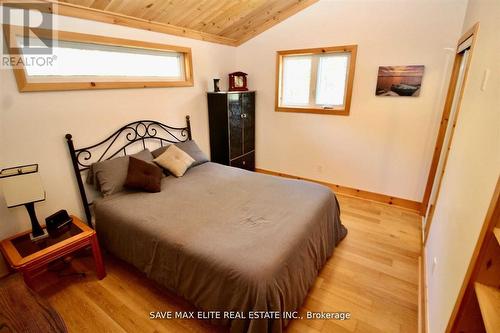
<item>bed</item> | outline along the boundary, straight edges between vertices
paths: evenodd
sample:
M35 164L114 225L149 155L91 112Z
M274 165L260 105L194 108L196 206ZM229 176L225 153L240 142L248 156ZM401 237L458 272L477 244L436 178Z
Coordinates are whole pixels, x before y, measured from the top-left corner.
M298 310L319 272L347 232L340 221L339 206L334 194L326 187L310 182L286 179L207 162L189 169L183 177L164 177L161 182L162 191L157 193L123 191L101 199L94 200L93 208L97 233L102 246L116 256L133 265L154 281L185 298L202 311L220 311L222 318L212 319L213 323L227 325L233 333L282 332L290 319L283 318L283 312ZM90 166L93 146L75 150L71 136L66 136L87 217L90 222L90 207L80 174ZM146 148L145 140L158 140L163 144L159 132L137 122L127 125L109 137L105 143L117 142L124 128L130 133L126 145L139 142ZM186 128L176 128L153 122L159 128L170 132L179 131L180 136L167 135L165 142L170 143L191 139L189 119ZM277 311L280 319L258 318L260 311ZM229 310L246 318L230 318L223 314ZM106 153L98 158L102 160L112 155L113 149L105 149Z

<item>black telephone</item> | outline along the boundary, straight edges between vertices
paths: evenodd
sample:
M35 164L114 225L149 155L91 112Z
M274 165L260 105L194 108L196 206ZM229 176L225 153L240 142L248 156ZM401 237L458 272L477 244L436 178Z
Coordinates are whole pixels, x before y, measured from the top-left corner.
M61 210L57 212L46 218L46 227L48 232L59 230L68 225L72 222L72 218L69 215L66 210Z

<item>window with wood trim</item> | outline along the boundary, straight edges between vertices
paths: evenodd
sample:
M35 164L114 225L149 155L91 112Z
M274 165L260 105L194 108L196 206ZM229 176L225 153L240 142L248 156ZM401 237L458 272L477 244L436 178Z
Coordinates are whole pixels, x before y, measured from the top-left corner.
M348 115L350 106L355 67L357 45L352 45L343 46L296 50L278 51L277 56L276 101L275 105L276 111L287 112L299 112L325 114Z
M69 32L40 29L29 29L31 34L27 37L23 28L18 26L4 26L5 36L11 58L15 59L13 67L19 91L39 91L91 89L131 88L193 86L193 81L191 49L183 47ZM43 56L33 52L33 45L40 45L49 49Z

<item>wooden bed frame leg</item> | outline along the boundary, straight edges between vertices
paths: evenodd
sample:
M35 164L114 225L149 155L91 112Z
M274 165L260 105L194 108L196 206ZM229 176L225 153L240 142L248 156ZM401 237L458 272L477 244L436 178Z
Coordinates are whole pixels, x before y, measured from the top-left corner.
M99 280L103 279L106 275L105 269L100 249L96 234L94 234L91 238L91 245L94 259L96 268L96 273Z

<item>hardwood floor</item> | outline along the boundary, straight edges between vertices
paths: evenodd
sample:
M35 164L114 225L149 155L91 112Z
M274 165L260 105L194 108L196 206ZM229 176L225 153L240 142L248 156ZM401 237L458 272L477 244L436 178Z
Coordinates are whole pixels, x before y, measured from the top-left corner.
M421 250L420 239L420 218L417 214L399 208L355 198L338 195L342 211L342 220L349 230L347 237L337 248L333 256L327 263L302 306L301 311L343 311L351 313L351 319L343 321L329 320L295 320L288 327L287 332L358 332L362 333L379 332L387 333L398 332L417 332L418 300L418 259ZM212 326L206 322L193 320L149 320L149 311L191 311L195 309L185 301L158 287L130 266L110 256L104 257L108 276L100 281L96 279L91 255L73 259L68 270L85 271L88 275L83 278L72 276L57 278L55 273L47 272L36 279L36 289L62 316L71 332L227 332L224 328Z

